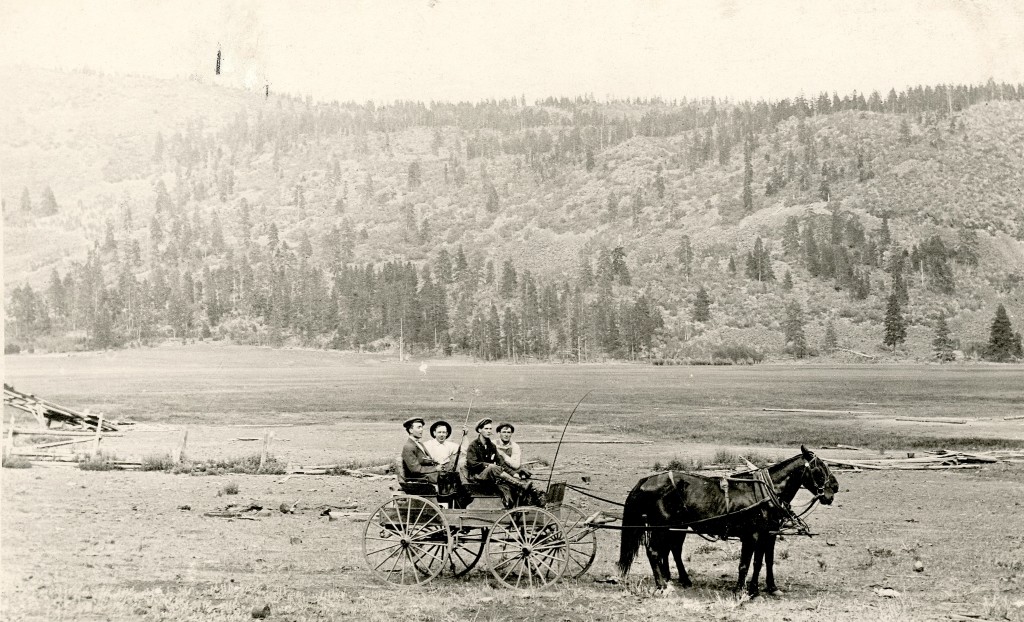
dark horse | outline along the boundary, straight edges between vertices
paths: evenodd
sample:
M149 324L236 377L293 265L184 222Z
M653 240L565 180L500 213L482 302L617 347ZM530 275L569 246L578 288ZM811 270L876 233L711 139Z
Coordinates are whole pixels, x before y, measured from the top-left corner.
M642 542L645 544L657 588L664 589L669 578L668 556L670 551L674 554L681 584L688 588L691 584L682 561L681 553L686 531L669 531L674 528L720 538L740 538L742 545L736 591L742 589L752 556L754 560L753 575L747 589L749 594L757 595L762 559L766 567L766 588L769 593L778 592L773 575L774 549L778 531L784 522L794 516L789 504L802 486L823 504L831 504L839 485L824 462L801 445L801 454L758 471L740 473L727 478L703 476L679 471L657 473L639 481L629 494L624 506L618 567L623 576L628 572Z

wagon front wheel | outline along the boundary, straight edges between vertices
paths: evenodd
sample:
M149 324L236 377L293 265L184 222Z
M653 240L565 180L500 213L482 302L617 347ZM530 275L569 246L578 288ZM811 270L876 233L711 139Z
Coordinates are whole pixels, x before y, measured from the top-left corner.
M387 582L400 585L421 585L427 583L443 571L446 565L452 542L448 521L437 504L425 498L414 496L403 496L394 498L378 507L370 516L364 531L363 544L363 556L372 573Z
M547 510L533 507L523 507L511 510L500 517L493 525L485 546L487 563L494 577L500 582L511 587L544 587L556 582L567 569L567 544L564 530L557 517Z

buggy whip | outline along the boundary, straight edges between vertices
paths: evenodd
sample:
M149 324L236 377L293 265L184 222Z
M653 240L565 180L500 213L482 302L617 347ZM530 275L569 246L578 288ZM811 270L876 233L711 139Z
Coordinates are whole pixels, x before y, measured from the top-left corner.
M548 479L545 490L545 495L549 491L550 485L561 444L568 426L578 407L589 394L592 390L584 394L577 403L568 418L566 422L556 447L556 451L551 464Z

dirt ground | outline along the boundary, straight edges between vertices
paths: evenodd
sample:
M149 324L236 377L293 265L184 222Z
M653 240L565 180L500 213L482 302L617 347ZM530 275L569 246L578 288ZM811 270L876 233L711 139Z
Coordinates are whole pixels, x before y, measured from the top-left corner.
M998 464L978 470L836 473L842 487L833 506L817 508L808 519L817 537L789 537L778 546L776 573L784 595L751 600L733 595L739 545L735 542L709 544L692 537L685 547L694 587L658 597L650 595L650 569L641 555L627 581L612 582L618 551L618 532L600 532L597 561L586 575L548 590L513 591L499 586L483 568L460 580L442 577L421 588L398 588L377 582L364 565L359 548L365 523L356 516L330 521L320 516L320 506L353 504L366 513L390 498L393 478L361 479L346 476L172 475L160 472L88 472L60 465L2 470L2 619L7 620L247 620L254 605L268 603L272 619L471 620L822 620L1024 620L1024 465ZM594 491L619 501L654 462L678 457L711 459L718 446L656 442L645 444L570 444L563 446L558 465L575 484L585 472ZM274 454L299 465L333 462L343 457L371 462L382 457L381 447L400 447L403 435L390 424L345 421L332 425L296 425L275 428ZM191 426L187 451L194 457L245 455L257 449L263 429L237 426ZM144 455L170 450L181 436L178 427L142 423L123 437L103 441L107 450ZM295 515L273 510L252 520L204 517L203 513L252 499L271 507L299 503ZM534 426L520 434L523 441L551 440L561 430L551 426ZM551 457L555 445L524 442L527 457ZM566 500L589 512L607 505L569 492ZM798 452L798 448L756 448L757 453L782 459ZM821 456L842 458L872 452L818 451ZM218 494L232 482L240 489L237 497ZM630 440L622 437L590 437L576 433L571 439ZM923 572L913 570L916 559L923 563Z

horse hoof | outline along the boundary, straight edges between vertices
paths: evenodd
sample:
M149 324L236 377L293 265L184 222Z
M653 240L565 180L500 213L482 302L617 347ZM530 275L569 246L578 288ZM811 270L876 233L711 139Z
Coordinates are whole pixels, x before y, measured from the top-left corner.
M778 588L772 588L767 590L767 594L773 597L778 597L783 595L784 591Z
M667 596L675 591L674 587L670 585L666 585L666 586L662 588L655 591L655 595L660 596Z

